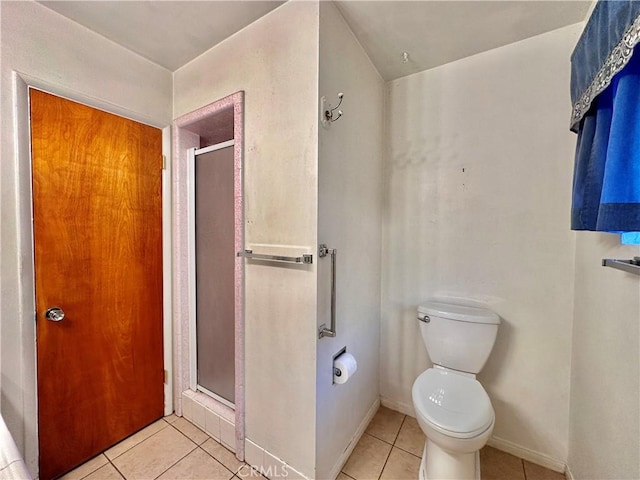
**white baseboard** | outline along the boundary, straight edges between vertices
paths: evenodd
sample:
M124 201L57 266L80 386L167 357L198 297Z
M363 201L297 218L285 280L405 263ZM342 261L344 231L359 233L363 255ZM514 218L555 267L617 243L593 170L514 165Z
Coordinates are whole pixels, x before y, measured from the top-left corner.
M534 451L498 437L494 436L488 442L489 445L497 449L511 454L523 459L557 472L562 473L566 472L567 480L573 480L571 473L565 462L541 453ZM387 398L381 397L380 401L381 405L409 416L416 418L415 411L413 404L408 404Z
M245 448L246 456L245 461L264 476L272 480L278 480L281 478L300 480L310 480L306 476L294 469L289 465L246 437L245 442ZM376 413L380 405L380 400L377 398L370 408L354 434L348 446L336 462L330 473L330 478L335 480L372 419ZM248 471L239 476L250 476L250 472Z
M495 448L541 466L560 473L564 473L567 468L565 462L559 460L551 457L545 454L540 453L518 445L498 437L493 436L489 440L487 444Z
M350 456L353 450L364 433L366 429L378 410L380 405L380 399L376 399L358 427L346 449L338 459L335 464L330 473L329 478L335 480L340 473L342 468Z
M245 437L245 458L246 464L239 468L237 476L241 478L253 478L261 475L266 478L272 480L310 480L309 478L285 462L249 439Z
M415 412L413 404L407 404L402 402L398 402L384 397L381 397L380 401L381 405L395 411L402 413L411 417L416 418Z
M534 451L503 439L499 437L491 437L487 443L490 446L511 454L523 459L554 471L567 474L567 480L573 480L569 467L562 461L539 452ZM381 405L414 418L416 417L416 412L412 405L382 397L381 396L380 401Z

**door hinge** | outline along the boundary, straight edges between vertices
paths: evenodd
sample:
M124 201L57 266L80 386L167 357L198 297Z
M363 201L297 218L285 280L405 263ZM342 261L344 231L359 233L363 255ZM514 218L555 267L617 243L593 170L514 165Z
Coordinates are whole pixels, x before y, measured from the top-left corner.
M168 371L166 370L164 370L164 383L167 384L168 384Z
M167 159L165 155L162 155L162 170L166 170L167 164L166 166Z

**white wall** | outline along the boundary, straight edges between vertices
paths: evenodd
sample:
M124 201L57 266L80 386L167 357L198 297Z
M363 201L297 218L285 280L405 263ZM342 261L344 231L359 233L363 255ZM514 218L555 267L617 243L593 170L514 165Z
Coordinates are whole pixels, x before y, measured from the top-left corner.
M298 245L291 253L314 253L314 265L302 267L277 266L250 262L246 262L245 305L246 438L258 445L309 477L313 477L315 469L315 402L316 328L317 209L318 63L318 4L309 2L288 2L181 68L174 73L174 116L178 117L237 91L245 90L244 144L245 244Z
M388 87L388 149L384 219L381 345L381 393L383 403L411 413L411 386L416 376L430 365L415 320L416 307L427 298L438 295L466 297L486 303L502 317L502 323L493 353L479 378L491 397L496 413L494 443L559 469L567 458L575 234L569 230L570 195L575 137L567 129L570 107L568 94L570 54L583 26L574 25L391 82Z
M320 2L320 96L325 96L334 106L338 104L337 93L344 92L341 108L345 114L328 128L321 127L319 133L318 240L337 250L337 334L335 338L326 337L318 341L316 400L316 479L334 478L346 457L342 457L354 436L367 420L367 413L374 412L379 398L379 308L381 227L384 83L333 3ZM330 260L328 256L318 263L318 325L330 322ZM344 346L358 360L358 371L345 385L332 385L332 358Z
M621 246L617 235L581 232L577 236L575 270L575 294L572 351L570 421L568 470L574 479L639 479L640 474L640 277L600 266L600 258L630 258L640 255L640 247ZM597 2L594 0L586 17L587 21Z
M572 352L570 431L569 442L569 467L574 479L628 480L640 478L640 276L601 266L601 258L632 258L640 255L640 247L620 246L618 235L578 232L577 239L575 281L575 310Z
M34 2L0 2L1 16L1 159L0 163L1 219L0 278L2 285L0 296L1 311L0 330L2 360L1 383L3 416L33 474L37 468L35 378L34 308L31 275L32 270L30 226L30 185L27 124L26 84L32 84L83 102L160 127L171 124L171 73L156 65Z

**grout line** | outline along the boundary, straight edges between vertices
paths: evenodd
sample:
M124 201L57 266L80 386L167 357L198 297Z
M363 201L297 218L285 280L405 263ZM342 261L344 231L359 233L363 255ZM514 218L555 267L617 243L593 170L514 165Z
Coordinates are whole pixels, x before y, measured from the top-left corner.
M386 459L385 460L384 464L379 476L378 475L378 480L380 479L385 469L391 454L393 450L394 446L396 440L403 423L404 423L404 419L406 418L406 415L404 416L400 428L394 439L394 443L392 444ZM384 442L387 443L388 445L388 442Z
M196 447L201 450L206 454L216 461L216 462L221 464L221 465L235 476L238 473L236 472L235 472L230 469L225 465L218 459L213 455L205 450L200 446Z
M385 469L387 464L396 442L398 437L406 418L406 415L404 415L402 421L398 430L394 438L392 445L391 444L392 447L389 452L386 459L382 470L378 478L379 479L380 479Z
M386 444L389 445L393 446L393 443L391 443L388 441L378 437L378 436L368 433L364 432L363 436L364 435L367 435L377 440L381 441Z
M175 426L171 424L168 425L171 427L186 438L193 443L197 448L199 445L197 443Z
M171 426L171 424L167 422L164 422L168 424L159 430L155 432L149 436L134 444L113 458L113 460L118 458L132 449L149 439L156 435L169 426ZM146 428L150 427L154 423L158 423L156 421L131 435L125 438L116 444L103 451L102 453L110 462L111 460L106 453L113 448L131 438Z
M121 477L126 480L126 478L125 476L107 456L108 464L111 464L115 470L116 470ZM106 455L105 456L106 458Z
M196 444L195 448L186 453L186 454L175 462L162 472L154 478L156 479L163 475L165 473L172 468L198 448ZM124 479L127 480L129 479Z
M108 462L102 465L83 476L80 480L83 480L93 474L100 469L109 464L111 464L118 473L126 480L125 476L116 466L113 461L120 457L134 448L140 445L159 433L168 426L171 426L195 444L195 442L188 437L182 432L175 427L163 416L160 420L164 420L166 425L156 432L137 443L131 446L116 456L112 460L106 453L107 451L130 438L144 429L153 424L151 424L121 440L121 441L101 452L96 456L77 466L73 471L79 468L93 459L101 455L104 456L107 461ZM199 448L199 445L195 446Z
M142 429L123 439L119 442L104 450L93 458L103 455L108 462L102 465L81 478L81 480L86 478L96 472L96 471L110 463L122 476L124 479L124 475L118 469L115 465L112 460L106 453L109 450L132 437L144 429ZM154 433L150 436L131 446L127 449L118 455L113 458L113 461L129 451L155 435L165 428L166 426ZM93 459L90 459L82 464L77 466L74 470L76 470Z
M406 415L404 415L402 421L394 439L384 464L379 476L378 475L378 480L382 477L382 473L383 474L389 459L392 452L395 447L395 442L396 442L403 425L406 418Z
M522 467L523 475L524 480L527 480L526 469L524 464L524 460L522 459L520 459Z
M376 478L379 480L381 477L385 469L389 459L391 453L394 447L392 445L386 458L382 469L378 477Z
M401 447L394 445L393 446L393 447L398 449L406 453L408 453L420 459L422 458L422 457L415 454L414 453L407 450Z
M109 459L104 454L104 452L101 452L101 453L90 459L77 466L73 469L63 475L64 476L70 474L70 473L75 471L87 463L91 461L101 455L102 455L106 458L109 463ZM107 464L105 464L96 468L79 479L82 480L94 473L101 468Z
M205 443L208 439L212 438L207 432L203 430L198 426L186 420L188 423L206 436L206 438L199 443L195 440L190 437L189 436L189 435L181 430L176 426L172 424L169 424L194 443L198 446L199 446Z
M393 444L388 441L378 437L375 435L365 432L364 431L363 436L366 435L384 443L388 445L393 446Z
M392 445L395 446L395 444L399 436L400 431L401 431L404 424L407 416L405 414L400 425L400 427L397 432Z

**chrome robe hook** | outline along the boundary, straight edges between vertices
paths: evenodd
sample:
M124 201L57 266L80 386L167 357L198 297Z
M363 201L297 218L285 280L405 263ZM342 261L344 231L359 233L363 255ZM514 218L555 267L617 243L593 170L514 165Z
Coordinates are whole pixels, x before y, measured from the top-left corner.
M332 107L324 95L321 99L321 121L323 126L328 127L329 124L334 122L338 119L343 115L343 111L338 109L343 101L344 93L338 93L338 97L339 101L336 107Z

